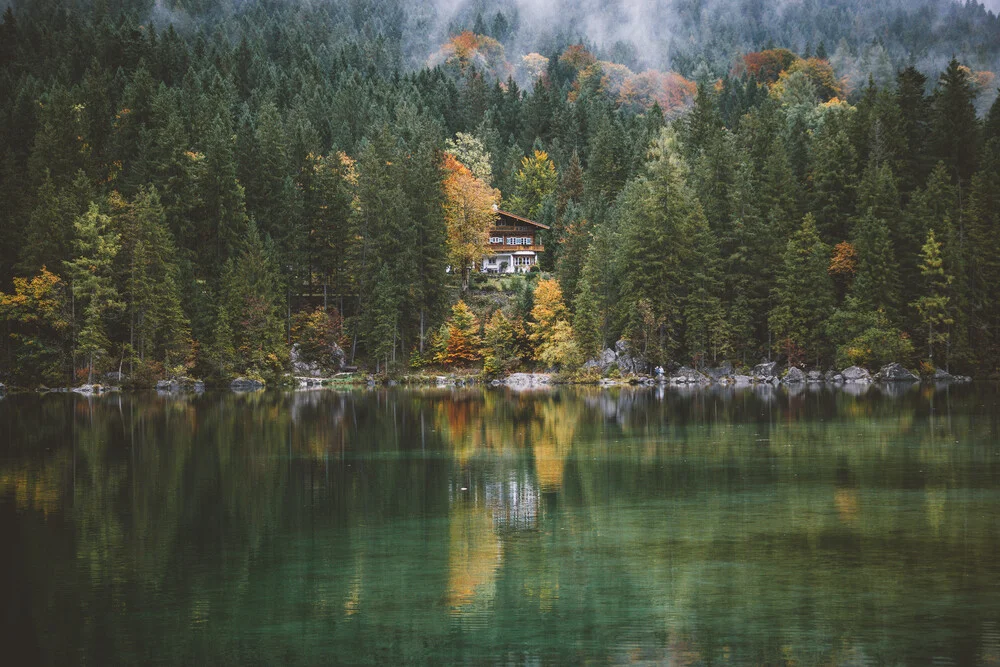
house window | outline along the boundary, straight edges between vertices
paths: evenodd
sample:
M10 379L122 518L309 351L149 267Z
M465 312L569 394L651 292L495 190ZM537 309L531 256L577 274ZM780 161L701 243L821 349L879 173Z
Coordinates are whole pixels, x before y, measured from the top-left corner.
M491 236L489 240L490 244L503 244L504 242L504 237L500 236Z

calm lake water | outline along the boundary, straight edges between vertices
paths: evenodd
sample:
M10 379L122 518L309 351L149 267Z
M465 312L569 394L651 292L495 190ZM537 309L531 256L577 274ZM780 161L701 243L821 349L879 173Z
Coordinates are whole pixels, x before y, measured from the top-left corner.
M579 390L519 394L477 390L219 393L179 397L133 394L92 399L68 395L12 396L0 401L0 648L10 664L653 663L685 664L1000 664L1000 396L993 385L844 392Z

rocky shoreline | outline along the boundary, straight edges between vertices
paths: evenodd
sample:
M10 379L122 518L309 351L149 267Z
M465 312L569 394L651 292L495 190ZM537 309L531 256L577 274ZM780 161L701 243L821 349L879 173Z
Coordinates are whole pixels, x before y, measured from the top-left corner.
M552 372L519 372L489 381L474 373L413 374L390 378L378 378L368 374L353 372L339 372L326 377L288 375L275 389L308 390L353 387L395 387L456 388L480 386L521 391L545 390L562 385L586 385L602 387L647 386L675 387L692 389L712 387L788 387L825 386L833 388L856 388L876 384L909 385L924 382L939 384L963 384L971 382L971 377L951 374L941 369L921 376L899 363L887 364L874 373L865 368L853 366L839 370L805 370L795 366L786 367L775 361L761 363L742 373L735 370L728 362L716 367L697 368L677 366L668 370L658 366L652 373L630 372L622 374L617 363L608 364L602 371L592 364L588 373L569 376ZM202 393L207 389L204 381L188 377L159 380L154 387L159 395ZM92 383L70 388L39 388L37 392L70 392L88 396L94 396L123 391L120 385ZM260 391L270 387L261 378L239 377L226 384L215 387L242 393ZM12 390L0 383L0 398Z

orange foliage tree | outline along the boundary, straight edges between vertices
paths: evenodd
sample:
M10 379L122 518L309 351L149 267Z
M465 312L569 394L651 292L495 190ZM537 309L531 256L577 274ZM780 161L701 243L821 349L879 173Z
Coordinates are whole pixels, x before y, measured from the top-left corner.
M463 76L471 66L482 72L489 73L501 80L513 72L506 61L504 48L502 44L489 36L477 34L468 30L452 37L431 57L431 65L443 64L447 67L454 68Z
M801 71L816 85L817 91L823 101L844 96L844 86L837 78L829 61L815 58L797 59L787 68L787 75Z
M464 301L460 300L453 306L451 316L448 323L448 339L443 360L447 365L466 366L481 359L479 333L479 323L475 315Z
M445 199L444 206L448 235L449 260L452 267L460 272L462 292L468 291L472 266L480 260L487 250L490 229L496 218L495 206L499 203L500 192L474 176L470 170L449 153L445 153L443 166L445 172L444 187Z
M770 84L775 83L782 72L787 70L798 58L794 53L787 49L781 48L777 48L748 53L743 57L742 67L737 67L734 74L738 75L745 72L756 77L758 81Z
M654 70L649 70L630 77L622 84L618 100L623 107L630 107L634 110L639 111L652 107L654 103L658 104L668 118L677 116L692 104L697 92L697 83L688 80L676 72L661 72Z

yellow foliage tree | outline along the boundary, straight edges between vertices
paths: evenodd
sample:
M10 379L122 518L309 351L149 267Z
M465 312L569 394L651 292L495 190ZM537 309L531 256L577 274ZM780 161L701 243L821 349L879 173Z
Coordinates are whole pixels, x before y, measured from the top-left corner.
M563 300L562 291L558 282L553 279L541 279L536 288L534 296L534 306L532 310L531 339L535 346L535 358L548 366L557 366L564 370L578 366L582 357L569 322L569 312Z
M488 248L489 232L496 218L495 207L499 200L499 192L479 179L450 153L446 153L444 163L446 175L444 182L445 201L444 205L448 236L449 261L452 267L460 272L462 292L468 291L472 266L482 258Z

